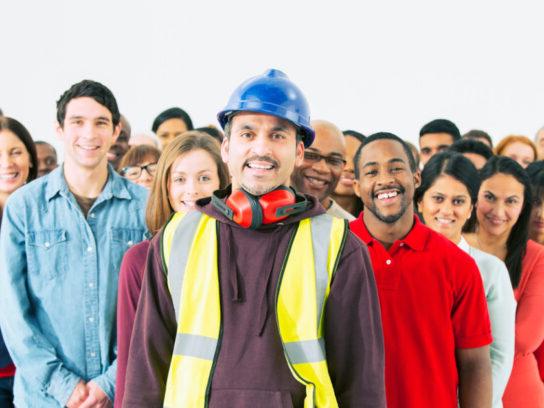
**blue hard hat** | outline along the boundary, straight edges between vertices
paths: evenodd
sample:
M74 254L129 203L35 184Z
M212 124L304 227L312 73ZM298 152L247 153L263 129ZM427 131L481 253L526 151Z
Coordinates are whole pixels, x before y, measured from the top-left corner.
M303 138L304 147L310 146L316 136L310 125L310 112L308 102L301 91L281 70L269 69L264 74L248 79L237 88L231 96L226 106L218 115L218 119L223 129L232 115L238 112L245 111L268 114L285 119L293 123L298 129Z

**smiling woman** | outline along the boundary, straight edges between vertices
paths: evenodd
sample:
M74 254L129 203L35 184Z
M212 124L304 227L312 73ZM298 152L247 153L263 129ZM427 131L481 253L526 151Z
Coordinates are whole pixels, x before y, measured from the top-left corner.
M211 196L214 190L226 187L229 180L228 171L221 159L218 141L203 132L189 131L167 145L158 161L148 203L146 221L149 229L153 234L157 233L174 213L180 211L187 211L193 208L197 199ZM115 406L121 406L124 395L125 378L131 335L143 277L147 252L151 241L146 240L128 250L122 262L119 277L117 326L118 330L118 362L116 383Z
M12 118L0 116L0 222L1 224L2 212L9 195L26 183L35 179L37 175L38 164L35 146L31 136L27 129L19 122ZM13 395L12 393L13 377L15 369L0 333L0 406L5 407L12 406Z
M514 348L514 334L515 302L507 269L502 261L491 255L469 246L462 235L463 226L471 216L477 199L480 182L477 170L470 160L459 153L448 151L434 155L427 163L422 172L421 186L416 190L415 201L426 225L449 239L474 258L482 275L492 330L493 342L490 348L493 373L493 406L498 408L511 371Z
M37 175L37 157L35 145L29 132L22 124L13 118L5 117L0 117L0 210L4 207L5 202L10 194L27 182L35 179Z
M515 352L513 368L503 399L504 407L544 406L544 384L540 378L535 353L544 340L544 320L542 313L544 306L544 247L528 239L530 217L533 203L529 178L521 166L510 158L495 156L490 159L481 171L482 183L478 194L477 215L478 225L475 233L467 235L467 239L473 246L495 255L504 261L508 269L517 302L515 337Z

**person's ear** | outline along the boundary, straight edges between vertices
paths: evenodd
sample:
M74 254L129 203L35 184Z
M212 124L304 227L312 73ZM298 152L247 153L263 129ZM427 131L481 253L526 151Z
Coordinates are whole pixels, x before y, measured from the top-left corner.
M413 175L414 179L414 183L416 189L417 188L421 185L421 172L418 168L414 173Z
M304 160L304 144L302 141L298 141L296 147L296 152L295 163L295 167L297 167L301 166Z
M229 156L230 142L229 138L225 137L222 142L221 145L221 156L224 163L228 163L229 161Z

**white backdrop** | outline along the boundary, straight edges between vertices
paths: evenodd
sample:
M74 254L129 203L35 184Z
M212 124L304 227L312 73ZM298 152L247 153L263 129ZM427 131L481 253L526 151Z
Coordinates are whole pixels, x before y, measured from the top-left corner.
M344 129L351 128L367 133L386 129L415 142L420 127L429 120L439 117L451 118L464 131L478 127L490 132L496 141L508 133L532 135L544 122L544 66L543 3L518 1L505 5L489 1L454 2L430 1L285 1L149 1L144 3L108 1L4 1L1 8L0 106L6 114L22 120L36 139L45 139L58 145L54 135L55 101L71 84L85 78L101 81L111 88L135 132L149 130L154 116L167 107L179 106L190 112L196 127L215 122L215 114L223 107L232 91L241 81L270 67L282 69L303 89L310 102L313 118L329 119Z

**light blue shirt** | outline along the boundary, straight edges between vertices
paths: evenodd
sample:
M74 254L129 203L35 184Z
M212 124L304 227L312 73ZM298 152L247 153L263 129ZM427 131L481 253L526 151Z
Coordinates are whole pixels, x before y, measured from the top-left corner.
M9 197L3 216L0 238L0 322L5 341L17 368L14 387L15 405L23 407L64 407L79 380L95 381L113 403L116 368L116 308L119 266L124 253L131 246L146 238L145 211L147 191L121 177L109 166L107 184L85 217L64 178L62 166L49 174L19 189Z
M502 408L502 397L510 376L514 357L515 335L515 321L516 303L508 271L504 263L499 258L470 246L462 237L458 246L470 255L475 261L480 271L483 280L492 332L493 341L490 347L490 354L492 366L493 392L493 408Z

